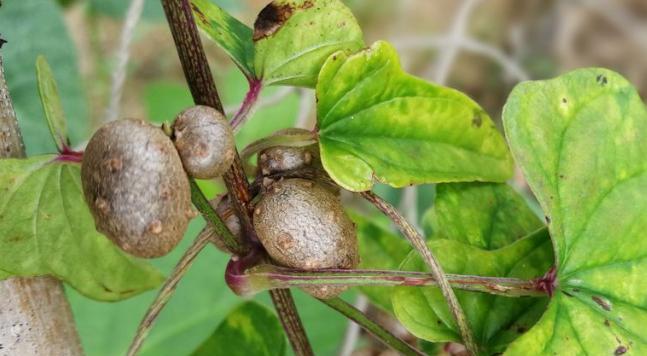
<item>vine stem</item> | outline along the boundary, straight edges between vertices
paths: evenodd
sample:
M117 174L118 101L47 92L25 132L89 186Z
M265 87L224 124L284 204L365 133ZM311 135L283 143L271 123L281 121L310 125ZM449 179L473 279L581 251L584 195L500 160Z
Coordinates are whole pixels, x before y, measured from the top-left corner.
M245 97L241 106L231 121L231 126L235 133L239 130L249 117L254 113L258 103L258 99L262 88L262 82L257 79L249 79L249 89Z
M209 105L224 114L223 109L198 32L193 16L189 0L161 0L164 10L187 81L195 103L199 105ZM289 290L270 291L278 314L294 350L297 355L312 355L313 353ZM239 156L236 151L234 162L223 178L241 223L244 236L253 236L254 232L250 217L249 203L251 199L248 182ZM283 302L278 306L277 301Z
M262 264L251 268L245 271L237 266L228 266L226 274L228 282L236 293L247 296L269 289L299 287L306 287L316 285L330 285L354 287L361 286L439 286L432 273L413 271L359 269L354 270L342 269L327 269L305 270L294 269L267 264ZM469 275L445 274L446 279L451 286L458 289L510 297L544 297L548 294L541 284L542 278L527 280L503 277L490 277ZM237 264L238 260L230 263Z
M330 299L318 299L323 303L347 317L375 336L386 345L403 354L404 355L424 355L424 354L390 332L356 308L352 305L339 298L334 298Z
M468 351L473 355L478 355L478 349L473 337L468 321L452 288L443 271L441 266L426 244L424 239L418 232L393 206L371 191L361 192L361 196L374 205L379 210L393 221L422 257L425 263L430 267L431 273L441 292L447 303L460 332L462 338Z
M224 222L217 213L197 184L193 178L190 178L191 195L194 206L198 209L205 219L213 228L215 233L220 237L228 250L238 255L242 255L247 250L241 241L229 230Z
M193 243L185 252L169 277L165 282L155 299L148 309L138 328L129 348L127 355L132 356L136 355L152 327L159 314L166 305L176 289L179 282L189 269L199 254L209 242L210 240L208 235L199 235Z

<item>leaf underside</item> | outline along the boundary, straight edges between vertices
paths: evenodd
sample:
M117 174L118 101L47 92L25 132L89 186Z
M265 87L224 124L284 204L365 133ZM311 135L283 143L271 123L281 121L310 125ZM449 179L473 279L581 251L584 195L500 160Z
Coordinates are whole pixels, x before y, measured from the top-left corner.
M351 56L340 51L328 58L319 75L316 91L318 100L317 115L322 162L326 170L337 183L350 191L363 191L371 189L375 180L397 187L426 183L472 181L504 181L512 175L512 160L504 141L489 116L476 103L460 92L432 84L407 74L401 69L398 56L394 48L386 42L377 42L369 48Z
M163 280L163 276L148 264L126 255L95 229L94 222L82 194L79 165L55 161L56 156L49 155L20 160L16 159L0 160L0 240L0 269L16 276L29 276L52 275L68 283L84 295L97 300L111 301L124 299L158 286Z
M593 68L577 70L552 80L522 83L514 89L503 112L505 130L514 155L548 218L557 261L557 290L548 310L537 325L507 350L509 355L542 354L647 354L647 292L647 201L647 110L635 89L621 76L608 70Z

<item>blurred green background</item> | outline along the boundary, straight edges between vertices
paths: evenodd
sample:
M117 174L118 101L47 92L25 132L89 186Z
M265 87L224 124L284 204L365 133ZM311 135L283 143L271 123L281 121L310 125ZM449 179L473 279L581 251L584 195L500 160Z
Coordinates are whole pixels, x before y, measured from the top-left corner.
M367 44L379 39L391 40L400 51L407 70L430 80L440 81L467 93L482 105L496 121L510 89L522 79L545 78L576 67L604 65L628 77L644 95L647 91L647 60L647 15L647 4L644 0L608 1L493 0L476 2L456 37L450 34L461 20L456 17L463 2L451 0L346 0L364 27ZM67 116L73 145L80 148L101 122L108 104L116 52L129 0L4 0L0 9L0 35L9 42L1 48L8 83L29 155L54 152L38 96L34 66L37 54L44 54L54 71ZM192 103L159 1L146 0L142 16L135 30L120 109L121 117L145 118L158 123L169 120ZM225 285L223 275L228 256L210 247L202 253L163 312L143 348L142 355L185 355L194 350L215 328L231 309L242 302ZM101 303L92 301L66 288L86 353L91 356L123 355L156 290L119 303ZM314 124L314 94L310 91L269 88L262 93L265 100L279 96L282 100L260 108L249 122L236 136L240 148L281 128L298 125L311 128ZM337 355L348 325L346 320L300 291L294 291L298 306L317 355ZM214 44L205 40L206 51L222 98L229 112L235 111L248 88L245 79ZM405 211L409 218L419 222L421 214L430 207L434 194L432 185L405 193L379 185L377 191ZM242 21L251 25L257 12L266 4L266 0L214 0L217 4L231 12ZM196 220L192 224L182 245L169 255L151 262L167 274L205 222ZM380 354L384 349L365 341L358 344L366 354ZM212 197L223 190L220 182L205 182L204 186ZM456 48L447 68L440 65L441 58ZM521 176L513 182L519 190L529 192ZM265 293L255 298L262 303L272 305ZM350 301L355 301L356 293L352 290L344 295ZM348 205L361 209L358 203L346 196Z

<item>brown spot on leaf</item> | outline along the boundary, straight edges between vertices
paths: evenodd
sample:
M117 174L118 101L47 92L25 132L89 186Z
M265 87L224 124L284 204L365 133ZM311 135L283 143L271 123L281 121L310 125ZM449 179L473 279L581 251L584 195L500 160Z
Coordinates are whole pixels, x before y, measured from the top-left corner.
M270 36L277 32L290 17L291 17L295 10L302 9L307 9L313 6L313 1L306 1L298 7L291 4L285 4L279 5L274 2L267 5L259 14L254 24L253 41L257 41Z
M477 113L473 118L472 121L472 126L477 127L475 128L480 128L482 124L482 119L481 115Z
M607 77L601 74L596 77L596 79L597 83L603 86L607 84L608 82Z
M605 326L610 327L610 323L608 319L605 319L604 324Z
M609 311L611 310L611 306L608 301L605 300L600 297L596 296L592 296L592 300L596 303L603 309L607 311Z
M626 353L628 351L626 347L621 345L622 346L618 346L614 352L614 355L622 355Z
M191 6L194 13L199 19L202 23L208 24L208 20L204 14L195 4L191 3Z

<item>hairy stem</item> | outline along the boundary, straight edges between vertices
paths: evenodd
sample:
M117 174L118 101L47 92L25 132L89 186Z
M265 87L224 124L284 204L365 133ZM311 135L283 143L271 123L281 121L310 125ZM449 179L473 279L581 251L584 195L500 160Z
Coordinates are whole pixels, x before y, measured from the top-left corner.
M229 230L224 222L216 212L207 199L193 178L190 178L191 194L193 204L198 209L205 219L213 228L215 233L220 237L228 250L238 255L245 253L246 249L242 242Z
M280 317L281 322L290 342L295 354L301 356L310 356L314 354L304 329L291 293L289 289L278 289L270 291L270 295L274 305Z
M464 343L469 352L474 355L478 354L478 349L474 339L466 317L455 294L440 265L426 244L424 239L417 231L394 207L372 192L369 191L360 193L363 197L394 222L409 241L420 254L425 262L429 267L432 275L442 293L457 324Z
M333 298L320 301L352 320L369 332L386 345L390 347L404 355L424 355L423 353L391 333L383 327L353 306L340 298Z
M228 280L232 282L232 289L242 295L250 295L269 289L300 287L306 287L316 285L330 285L354 287L359 286L438 286L437 281L431 273L413 271L381 270L359 269L355 270L339 269L300 270L266 264L261 264L245 271L238 268L228 268L227 273ZM445 276L449 284L454 288L509 297L538 297L547 296L546 291L539 285L541 278L530 280L502 277L489 277L468 275L446 274Z
M132 341L128 351L128 356L133 356L137 354L152 327L154 322L162 310L167 304L169 300L174 293L179 282L186 273L199 254L209 242L209 236L205 235L199 235L193 243L181 258L171 274L166 281L160 290L156 298L149 307L144 317L139 325L135 336Z
M249 89L247 93L241 106L231 121L231 125L234 132L237 132L251 115L253 115L258 103L258 99L262 88L262 81L255 79L249 80Z
M173 36L178 54L195 103L212 107L225 114L201 43L193 16L189 0L162 0L162 4ZM231 199L241 223L244 237L245 235L250 241L255 234L251 223L249 205L251 198L249 186L240 158L236 152L233 164L223 177ZM311 349L304 329L301 324L293 301L289 303L292 298L289 291L273 292L269 293L281 298L273 299L280 319L286 329L287 334L296 354L310 355L306 351ZM279 305L276 301L284 301ZM294 322L295 318L299 323Z

